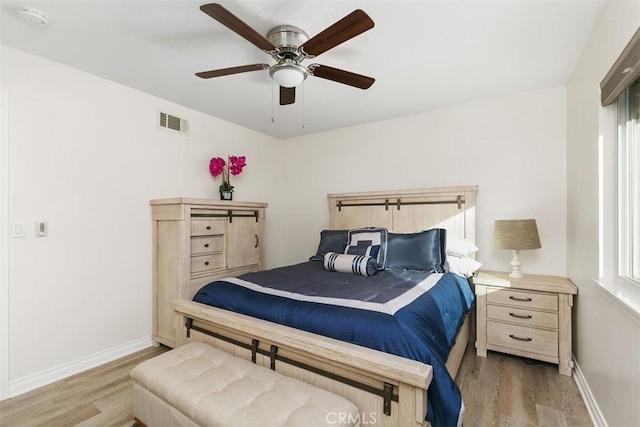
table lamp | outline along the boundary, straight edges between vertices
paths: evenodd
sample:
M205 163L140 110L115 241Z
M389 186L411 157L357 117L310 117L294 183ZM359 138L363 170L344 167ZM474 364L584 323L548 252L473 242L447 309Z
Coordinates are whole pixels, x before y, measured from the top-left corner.
M535 219L520 219L516 220L496 220L494 228L494 240L497 248L512 250L512 258L511 262L512 270L509 276L513 278L523 278L524 276L520 270L522 263L519 258L519 251L524 250L537 249L541 248L541 244Z

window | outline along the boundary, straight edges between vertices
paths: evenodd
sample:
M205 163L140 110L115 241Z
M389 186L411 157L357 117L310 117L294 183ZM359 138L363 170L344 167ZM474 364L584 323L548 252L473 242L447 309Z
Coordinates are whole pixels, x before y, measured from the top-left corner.
M600 133L599 137L600 225L599 269L600 277L593 280L606 298L617 305L627 314L640 321L640 28L638 28L628 44L600 84L602 108L599 112Z
M638 79L618 96L617 101L618 132L617 137L617 269L618 276L640 285L640 79Z

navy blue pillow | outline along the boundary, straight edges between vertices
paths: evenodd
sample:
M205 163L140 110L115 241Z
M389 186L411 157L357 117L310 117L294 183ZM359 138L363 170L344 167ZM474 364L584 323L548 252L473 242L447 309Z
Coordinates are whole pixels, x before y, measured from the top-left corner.
M388 235L386 268L395 268L439 272L445 272L446 254L446 229L435 228L420 232L403 234L390 232Z
M310 261L317 261L324 262L324 255L329 252L344 253L348 240L348 234L349 230L323 230L320 234L320 242L316 254L310 258Z

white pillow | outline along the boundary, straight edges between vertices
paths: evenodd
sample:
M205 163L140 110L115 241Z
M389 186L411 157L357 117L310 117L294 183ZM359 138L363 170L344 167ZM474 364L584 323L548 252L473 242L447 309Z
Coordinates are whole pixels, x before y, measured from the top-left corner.
M448 256L457 257L468 257L480 249L472 242L466 239L453 236L447 236L447 247L446 251Z
M452 272L459 275L467 278L472 276L482 265L481 263L471 258L467 257L452 257L447 257L448 271Z

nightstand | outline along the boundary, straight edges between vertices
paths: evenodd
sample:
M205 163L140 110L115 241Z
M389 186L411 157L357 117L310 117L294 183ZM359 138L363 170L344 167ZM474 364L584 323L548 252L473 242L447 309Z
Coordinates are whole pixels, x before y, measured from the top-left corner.
M521 279L515 279L503 272L481 271L473 278L477 300L476 305L476 347L478 356L487 357L487 349L557 364L561 375L571 376L573 367L572 356L572 317L573 295L577 295L577 287L566 278L554 276L528 275Z

